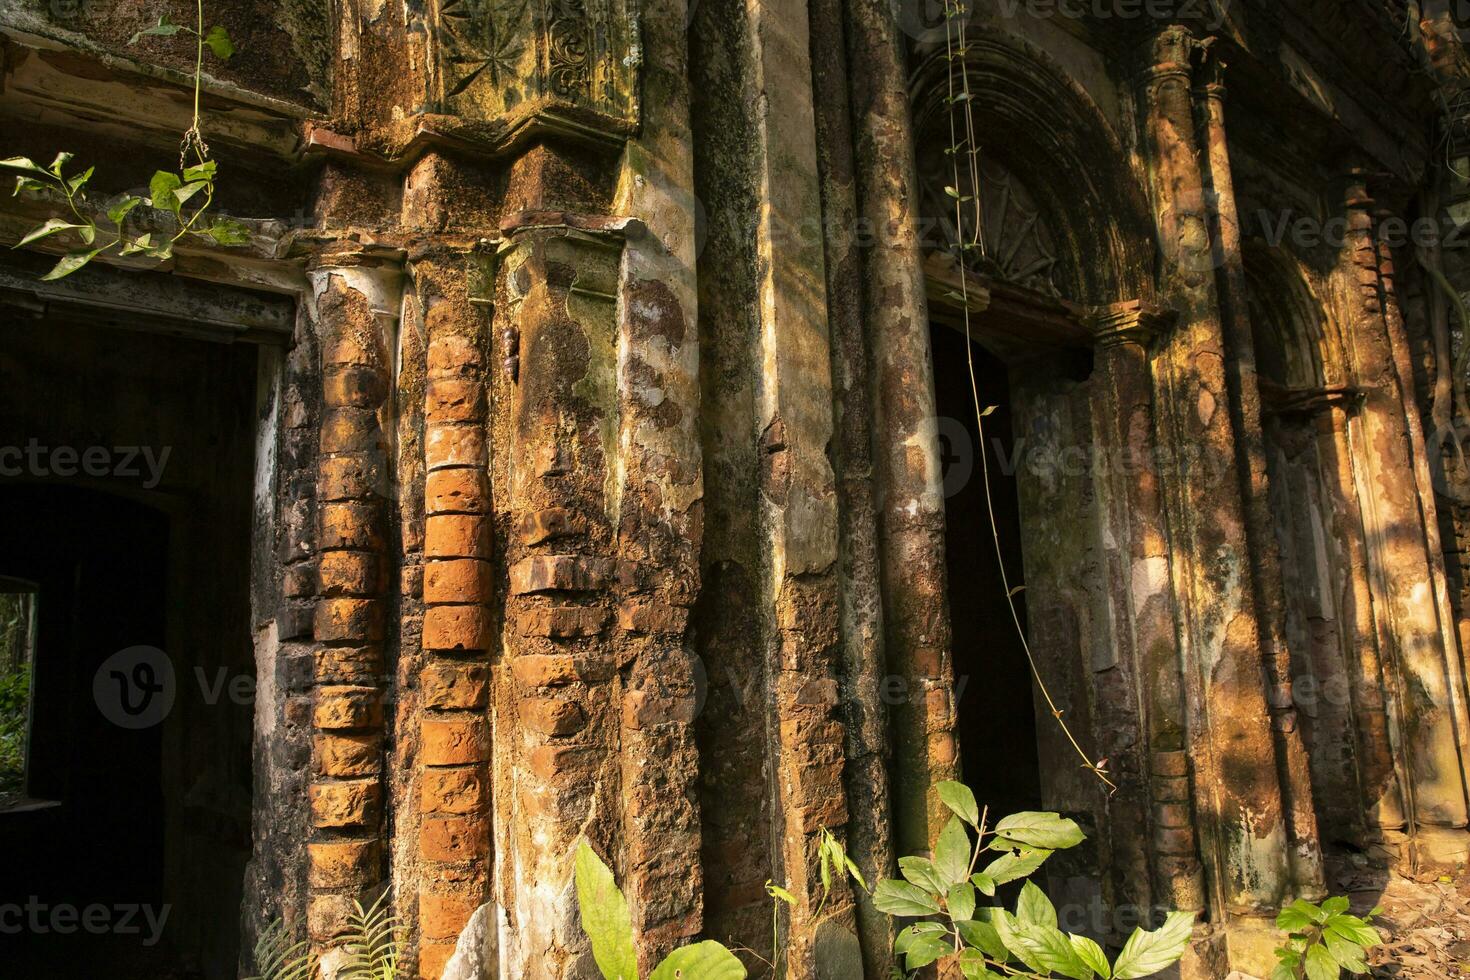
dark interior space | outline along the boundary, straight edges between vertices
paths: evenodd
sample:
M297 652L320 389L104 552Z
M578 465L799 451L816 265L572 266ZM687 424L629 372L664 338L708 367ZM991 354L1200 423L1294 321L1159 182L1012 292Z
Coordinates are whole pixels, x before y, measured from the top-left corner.
M1006 364L955 329L938 324L932 328L937 413L940 421L946 476L946 549L953 655L964 779L993 813L1003 814L1041 807L1041 787L1031 677L1023 645L1014 625L996 555L996 534L1011 590L1024 586L1016 452ZM993 535L982 466L976 450L981 446L966 350L968 342L974 354L975 377L982 407L995 409L984 421L991 501L996 522ZM1025 590L1013 596L1022 625L1026 623ZM971 470L968 479L957 479L966 468Z
M175 979L236 977L240 892L249 852L254 668L249 626L249 559L256 420L256 348L94 325L51 316L9 320L0 338L0 579L34 583L37 609L23 792L7 796L0 819L0 974Z

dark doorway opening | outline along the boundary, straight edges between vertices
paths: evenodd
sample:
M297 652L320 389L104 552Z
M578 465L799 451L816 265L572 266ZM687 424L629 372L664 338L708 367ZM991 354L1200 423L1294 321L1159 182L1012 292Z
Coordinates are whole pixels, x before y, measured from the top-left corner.
M237 974L241 891L249 853L254 670L249 603L257 409L257 347L168 336L139 323L132 330L47 315L0 331L0 579L34 583L37 602L24 800L0 811L0 960L7 975L232 980Z
M1026 617L1017 467L1022 463L1014 433L1007 365L953 327L938 325L931 328L937 412L945 467L947 573L963 779L994 814L1041 808L1042 798L1032 679L1024 648L1007 601L1007 580L1023 627ZM995 410L984 419L984 447L988 464L990 499L988 504L980 429L974 404L966 346L972 351L981 405ZM997 537L1007 579L1003 580L996 552Z

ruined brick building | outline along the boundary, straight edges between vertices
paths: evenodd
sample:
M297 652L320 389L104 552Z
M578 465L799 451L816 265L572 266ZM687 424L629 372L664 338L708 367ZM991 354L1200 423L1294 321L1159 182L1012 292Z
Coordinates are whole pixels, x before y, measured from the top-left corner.
M248 246L182 245L170 261L99 260L68 279L41 281L64 237L0 255L0 448L42 447L0 478L0 574L39 604L24 805L0 811L0 901L159 903L171 910L147 976L235 977L260 929L276 918L332 956L352 900L391 885L411 977L594 977L571 883L573 843L585 833L628 891L644 965L697 936L768 950L771 878L802 899L783 919L791 977L887 977L888 922L847 889L816 918L815 841L830 827L872 879L938 832L934 780L961 777L997 809L1056 808L1083 823L1089 841L1050 865L1049 890L1079 926L1114 942L1149 908L1202 913L1185 976L1268 971L1275 909L1334 889L1323 863L1342 853L1452 873L1466 864L1470 506L1461 453L1466 403L1457 289L1470 290L1457 232L1470 213L1461 52L1451 5L1380 0L974 1L963 56L983 160L978 181L951 177L951 61L941 4L875 0L210 0L239 52L206 68L204 133L220 166L220 207L252 228ZM130 36L165 13L191 24L188 0L0 0L0 156L76 153L102 191L123 191L172 166L191 108L192 39ZM134 728L101 711L110 656L142 646L166 652L140 679L171 675L170 709ZM1015 586L1022 626L1064 718L1119 791L1086 772L1035 692L1006 598ZM24 193L0 205L0 237L14 243L56 203ZM77 468L89 448L149 447L155 472ZM57 965L81 961L107 937L44 935ZM980 200L984 228L962 227L945 187ZM959 263L953 243L979 232L985 258ZM989 416L976 431L970 360Z

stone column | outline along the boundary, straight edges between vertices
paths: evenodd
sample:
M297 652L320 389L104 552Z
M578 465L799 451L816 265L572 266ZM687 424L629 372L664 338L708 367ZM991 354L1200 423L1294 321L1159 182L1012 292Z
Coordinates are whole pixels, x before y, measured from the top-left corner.
M875 239L865 263L867 336L872 359L873 416L878 491L885 628L889 673L903 680L904 696L891 715L894 755L891 767L896 852L907 855L928 850L949 816L931 787L960 774L946 579L944 501L926 292L918 233L920 200L902 40L887 0L846 0L849 62L862 67L851 78L851 112L856 124L856 183L861 217Z
M1226 351L1217 295L1192 97L1193 38L1184 27L1163 28L1150 43L1139 103L1163 264L1162 299L1180 312L1179 324L1156 360L1160 442L1171 462L1165 491L1172 535L1173 579L1179 608L1189 716L1187 750L1193 758L1198 809L1205 815L1203 849L1216 892L1212 906L1223 913L1265 916L1290 899L1289 828L1282 802L1256 610L1250 598L1251 570L1225 367ZM1232 965L1264 973L1271 960L1268 929L1260 922L1258 944L1231 942Z
M1316 900L1326 894L1308 758L1292 693L1291 653L1285 638L1285 595L1279 545L1275 535L1268 487L1260 397L1236 199L1225 125L1226 109L1225 63L1213 45L1204 47L1201 94L1205 145L1203 159L1208 185L1212 236L1226 352L1226 377L1235 432L1237 465L1243 480L1246 546L1251 559L1252 581L1268 681L1272 724L1284 811L1287 817L1292 879L1299 895Z
M1188 748L1190 743L1176 630L1176 612L1170 580L1170 548L1153 428L1155 409L1149 347L1173 321L1173 315L1135 300L1097 312L1090 318L1096 344L1094 382L1101 448L1106 457L1109 587L1115 621L1113 635L1128 648L1122 663L1128 687L1142 694L1125 702L1135 713L1116 720L1107 734L1113 745L1131 746L1143 759L1126 770L1118 768L1117 749L1104 744L1119 778L1119 803L1110 807L1110 819L1126 853L1141 853L1152 874L1153 902L1175 909L1201 911L1206 907ZM1123 899L1150 905L1147 881ZM1134 771L1148 781L1143 786L1129 785Z
M334 976L344 953L337 944L355 899L370 903L384 876L383 779L384 663L389 467L391 456L393 356L402 274L396 258L346 246L317 260L309 273L320 330L323 403L318 480L318 600L313 617L316 654L311 718L315 729L309 797L308 886L308 930L313 946L324 950L323 969Z
M1376 597L1387 621L1389 650L1385 657L1399 743L1408 777L1407 794L1412 859L1433 866L1450 866L1465 861L1467 810L1463 764L1465 735L1463 674L1445 590L1422 430L1413 396L1408 348L1393 289L1392 257L1377 232L1378 209L1363 173L1355 172L1346 179L1346 244L1332 282L1342 312L1348 357L1365 398L1354 436L1355 460L1361 463L1359 490Z
M418 857L419 976L438 980L472 914L489 898L491 854L489 660L496 645L489 606L493 595L491 549L493 519L488 482L487 420L488 316L473 295L491 278L494 256L445 248L411 255L410 272L427 342L424 405L424 530L422 659L418 675Z

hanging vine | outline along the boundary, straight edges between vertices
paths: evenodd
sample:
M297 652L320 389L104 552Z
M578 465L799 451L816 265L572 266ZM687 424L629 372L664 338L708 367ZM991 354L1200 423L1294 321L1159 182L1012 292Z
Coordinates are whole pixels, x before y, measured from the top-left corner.
M962 314L966 341L967 366L981 449L980 454L988 519L995 547L996 560L1012 622L1027 659L1029 668L1053 718L1084 766L1114 793L1117 787L1109 778L1105 759L1093 761L1068 726L1039 669L1015 601L1023 586L1012 587L1005 563L991 489L988 455L985 451L985 419L996 411L995 406L984 407L979 391L972 338L968 269L972 263L987 258L981 198L980 152L966 61L968 50L968 18L965 0L945 0L946 57L948 62L946 103L949 108L950 141L944 152L950 158L953 183L944 190L953 203L956 233L955 248L960 269L959 288L949 296L958 302ZM966 208L972 210L971 234L964 235ZM968 170L968 194L962 189L961 166Z
M178 172L158 171L151 177L148 197L122 193L99 208L89 202L87 188L96 168L67 172L75 154L62 152L45 168L26 157L0 159L0 166L19 172L12 196L30 192L65 203L65 212L29 230L14 247L19 248L59 234L73 234L82 246L70 249L42 279L57 280L78 271L100 255L112 251L120 257L139 255L162 261L171 257L176 243L191 235L219 246L248 245L251 233L241 221L225 217L208 218L216 195L217 162L212 158L200 126L202 74L206 47L220 61L228 60L236 50L226 30L222 26L204 27L203 0L196 0L196 27L176 24L165 13L156 24L131 36L130 45L150 36L192 35L196 41L192 123L182 136ZM129 215L142 204L171 216L173 233L135 232L129 230ZM104 214L106 227L98 225Z

